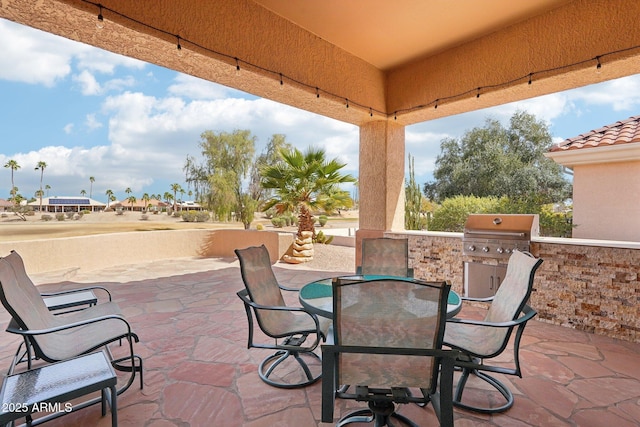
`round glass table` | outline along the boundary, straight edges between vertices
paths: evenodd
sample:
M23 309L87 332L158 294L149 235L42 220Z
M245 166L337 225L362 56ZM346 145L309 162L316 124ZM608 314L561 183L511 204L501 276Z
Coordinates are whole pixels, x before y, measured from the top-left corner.
M326 318L333 318L333 305L332 282L334 278L330 277L312 282L305 285L300 289L299 296L299 300L302 306L310 312ZM453 317L461 311L462 301L458 294L451 289L448 296L447 313L448 318ZM343 279L356 280L373 280L378 279L391 278L391 276L355 275L351 276L339 276ZM412 278L407 278L407 280L412 280ZM395 280L399 277L393 277Z

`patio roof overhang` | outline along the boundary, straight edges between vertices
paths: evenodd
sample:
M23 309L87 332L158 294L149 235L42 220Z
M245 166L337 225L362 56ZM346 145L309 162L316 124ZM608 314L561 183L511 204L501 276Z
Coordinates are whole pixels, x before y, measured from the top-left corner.
M577 87L640 72L640 27L636 22L640 6L635 0L533 0L525 2L506 0L427 2L408 0L389 2L384 0L301 2L281 0L218 0L214 2L196 2L185 0L99 0L6 0L0 9L1 17L85 43L229 86L252 94L357 125L374 120L393 120L406 125ZM104 28L96 28L98 13L104 17ZM176 53L179 42L182 55ZM596 73L598 61L603 67Z

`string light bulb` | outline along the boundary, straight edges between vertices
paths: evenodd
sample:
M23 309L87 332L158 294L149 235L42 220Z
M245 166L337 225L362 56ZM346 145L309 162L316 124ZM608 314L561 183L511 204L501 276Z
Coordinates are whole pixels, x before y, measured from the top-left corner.
M597 65L596 66L596 73L600 73L601 71L602 65L600 61L600 56L596 56Z
M235 76L240 75L240 69L239 60L236 56L235 60L236 64L236 69L235 73L237 75Z
M348 110L349 106L349 102L348 98L345 98L346 103L346 107Z
M370 117L373 117L373 112L371 106L369 109L370 115Z
M103 29L104 27L104 18L102 12L102 5L99 4L98 6L99 8L99 12L97 18L96 27L99 29Z
M439 99L436 99L434 107L435 110L436 108L437 110L438 106Z
M477 93L476 97L479 98L480 98L480 92L481 88L479 86L477 89Z
M531 86L532 84L532 79L533 73L530 73L529 76L528 81L528 85Z
M316 97L319 98L320 98L319 88L317 87L315 88L316 92Z
M178 35L176 36L177 40L177 52L178 56L182 56L182 48L180 40L180 36Z
M283 89L284 87L283 77L282 73L279 73L280 79L280 89Z

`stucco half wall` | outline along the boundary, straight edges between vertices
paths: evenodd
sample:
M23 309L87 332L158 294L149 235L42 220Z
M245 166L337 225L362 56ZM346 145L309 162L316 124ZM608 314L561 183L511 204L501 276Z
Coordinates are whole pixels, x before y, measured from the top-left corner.
M106 268L114 266L166 259L188 257L235 257L234 249L255 245L265 244L274 263L285 254L293 242L293 234L265 231L243 230L163 230L157 231L129 232L53 239L7 242L0 242L0 256L6 256L12 250L17 251L24 260L27 271L31 274L55 271L68 271L70 275L79 270L87 271Z

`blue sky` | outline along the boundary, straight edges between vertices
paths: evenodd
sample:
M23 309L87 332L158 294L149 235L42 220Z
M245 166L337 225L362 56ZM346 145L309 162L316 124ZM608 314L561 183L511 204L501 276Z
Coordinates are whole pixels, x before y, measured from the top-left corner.
M166 193L174 182L186 187L182 169L187 155L199 156L200 135L204 130L223 131L248 128L257 138L256 152L261 152L272 134L285 134L289 142L302 149L311 145L325 149L329 158L336 157L347 164L344 171L358 176L358 127L303 111L133 59L124 57L0 19L0 39L4 40L0 63L0 165L13 158L22 167L14 173L15 184L24 197L32 197L39 187L40 172L33 170L39 161L47 162L42 184L51 186L49 195L78 196L83 189L96 200L106 202L105 190L111 189L119 199L126 197L125 188L131 188L134 195ZM525 110L548 122L554 139L560 141L640 113L640 76L636 75L574 90L410 126L406 130L406 151L415 158L416 178L420 184L430 179L442 138L460 136L467 130L484 124L485 118L492 117L505 123L517 109ZM11 170L0 167L0 198L9 198ZM91 189L90 176L96 178Z

